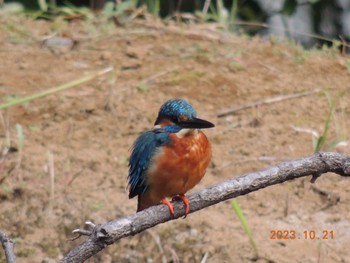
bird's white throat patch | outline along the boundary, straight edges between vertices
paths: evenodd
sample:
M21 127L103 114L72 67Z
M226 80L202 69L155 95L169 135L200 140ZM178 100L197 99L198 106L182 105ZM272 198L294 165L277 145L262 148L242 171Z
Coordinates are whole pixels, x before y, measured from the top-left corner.
M178 138L182 138L186 136L193 135L199 134L198 133L198 129L192 129L184 128L186 129L181 129L180 131L176 133L176 135Z
M184 128L179 131L180 132L175 133L178 138L182 138L186 136L190 136L197 135L199 130L197 129ZM156 125L155 124L154 129L160 129L162 128L161 125Z

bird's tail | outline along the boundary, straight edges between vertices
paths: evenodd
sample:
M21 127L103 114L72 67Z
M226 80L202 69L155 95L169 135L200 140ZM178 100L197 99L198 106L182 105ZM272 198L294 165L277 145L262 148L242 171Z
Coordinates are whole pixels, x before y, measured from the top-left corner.
M138 195L137 211L138 212L143 210L146 209L146 207L142 206L142 200L141 195Z
M156 205L160 203L160 201L155 201L151 199L147 191L146 193L139 195L138 196L137 212L141 211L152 206Z

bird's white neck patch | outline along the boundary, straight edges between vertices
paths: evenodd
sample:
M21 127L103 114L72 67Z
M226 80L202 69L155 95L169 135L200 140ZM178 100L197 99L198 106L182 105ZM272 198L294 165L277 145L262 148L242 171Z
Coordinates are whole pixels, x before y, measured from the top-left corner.
M178 138L182 138L186 136L193 135L194 135L198 134L198 130L196 129L192 129L184 128L186 129L181 129L180 131L176 133L176 135Z
M175 133L178 138L184 138L182 137L193 135L191 136L196 135L197 135L199 130L197 129L184 128L182 129L178 132ZM158 124L159 125L155 125L153 129L161 129L162 127L162 126Z

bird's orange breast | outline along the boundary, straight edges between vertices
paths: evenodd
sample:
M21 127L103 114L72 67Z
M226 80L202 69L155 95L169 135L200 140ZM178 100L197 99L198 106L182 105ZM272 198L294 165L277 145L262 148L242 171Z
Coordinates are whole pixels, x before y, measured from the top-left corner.
M152 160L152 163L149 169L147 178L149 187L148 198L155 204L166 197L169 197L180 194L184 194L195 186L203 177L211 159L211 148L206 136L203 132L195 130L181 137L178 133L171 133L170 136L171 145L160 148Z

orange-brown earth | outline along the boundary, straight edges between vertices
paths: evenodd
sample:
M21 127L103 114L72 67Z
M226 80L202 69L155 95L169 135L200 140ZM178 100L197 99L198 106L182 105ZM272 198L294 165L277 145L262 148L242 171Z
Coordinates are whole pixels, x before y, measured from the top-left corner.
M83 240L67 241L73 229L83 226L86 219L100 224L135 212L137 200L129 200L127 194L127 165L130 147L140 132L151 129L160 105L167 100L174 97L187 99L195 106L200 116L215 123L216 128L205 131L212 144L213 154L212 162L203 180L193 191L213 185L219 182L287 160L313 154L312 137L309 132L297 131L294 127L312 130L322 133L330 106L323 92L308 96L244 110L222 118L216 116L222 110L254 101L318 89L324 90L335 103L327 144L337 140L342 142L331 150L349 154L350 90L349 59L341 56L336 50L306 51L294 44L233 35L215 29L215 25L165 25L158 20L133 22L123 27L116 27L111 22L99 23L78 20L69 23L59 20L54 22L29 20L22 17L1 17L0 30L0 97L2 102L13 96L26 96L92 74L106 67L113 66L115 71L71 89L5 110L1 112L7 126L1 125L0 138L4 148L6 132L10 135L13 147L19 147L15 123L22 125L24 136L23 151L7 154L3 164L0 189L0 228L15 240L15 250L19 262L45 262L58 259ZM248 221L261 257L258 262L348 262L350 255L347 245L350 241L350 180L330 173L319 178L314 186L333 193L328 199L313 189L308 179L301 179L270 187L237 199ZM207 262L248 262L254 260L254 252L230 204L226 201L190 215L184 220L177 220L156 227L137 236L125 238L96 255L95 262L197 262L207 256ZM55 32L78 41L73 49L48 46L39 41ZM294 240L271 240L273 230L294 230L302 238ZM305 240L302 231L313 231L320 237L323 231L334 231L334 238L327 240ZM48 165L49 152L53 155L54 167ZM54 184L50 183L50 168L54 173Z

